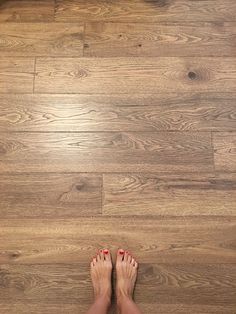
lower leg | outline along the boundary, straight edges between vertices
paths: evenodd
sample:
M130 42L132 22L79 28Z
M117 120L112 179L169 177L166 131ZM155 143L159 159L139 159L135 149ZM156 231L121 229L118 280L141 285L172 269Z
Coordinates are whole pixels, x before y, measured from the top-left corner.
M137 306L132 299L133 298L128 297L124 297L119 300L117 306L118 304L119 313L122 314L141 314L141 312Z
M112 265L111 256L108 250L100 250L100 251L91 263L91 275L94 291L94 302L88 310L87 314L107 314L111 301L111 279Z
M107 314L110 304L111 303L107 302L107 299L99 298L95 300L93 304L92 304L87 312L87 314Z
M118 309L120 314L141 314L141 312L133 300L133 294L136 280L137 276L137 271L138 265L134 258L126 251L122 250L118 251L116 266L117 278L116 292Z

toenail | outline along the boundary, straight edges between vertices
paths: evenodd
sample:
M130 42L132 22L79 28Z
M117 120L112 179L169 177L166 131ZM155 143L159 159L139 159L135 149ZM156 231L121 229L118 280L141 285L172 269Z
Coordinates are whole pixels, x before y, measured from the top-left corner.
M119 254L123 255L124 253L124 251L119 251Z
M107 254L110 252L108 250L104 250L104 253Z

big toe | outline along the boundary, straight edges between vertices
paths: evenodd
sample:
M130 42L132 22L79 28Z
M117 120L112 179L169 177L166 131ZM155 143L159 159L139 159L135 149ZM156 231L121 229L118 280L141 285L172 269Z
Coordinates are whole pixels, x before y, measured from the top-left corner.
M104 256L104 260L109 261L111 261L112 257L111 258L111 253L108 249L104 249L103 252Z
M122 249L119 249L117 252L117 261L118 263L123 261L125 253L126 252Z

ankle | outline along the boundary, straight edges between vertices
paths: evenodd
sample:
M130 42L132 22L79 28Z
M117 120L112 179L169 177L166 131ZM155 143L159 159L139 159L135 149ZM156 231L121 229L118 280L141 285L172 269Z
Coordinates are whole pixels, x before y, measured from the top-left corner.
M103 304L104 305L108 308L110 307L111 303L111 298L106 294L102 294L95 296L95 303Z
M122 293L118 293L117 296L117 306L120 308L123 306L121 305L131 301L132 303L133 301L132 295L121 292Z

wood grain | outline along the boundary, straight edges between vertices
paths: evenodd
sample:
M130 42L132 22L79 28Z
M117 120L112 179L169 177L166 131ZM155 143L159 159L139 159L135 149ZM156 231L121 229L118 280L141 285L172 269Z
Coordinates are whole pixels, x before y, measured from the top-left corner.
M128 2L124 0L119 0L114 2L110 2L102 0L97 1L93 0L57 0L56 13L56 21L89 21L87 20L100 21L139 22L149 22L158 23L162 21L173 21L177 22L182 21L214 21L218 22L225 21L235 21L236 15L236 4L234 0L213 0L201 1L175 0L151 0L145 1L139 0L135 0Z
M128 58L37 58L36 68L35 89L35 93L89 93L93 94L128 93L149 93L172 92L231 92L236 90L236 73L232 64L236 64L236 58L170 58L157 58L145 57L133 58Z
M144 314L145 313L156 314L156 313L163 314L187 314L191 313L198 314L230 314L234 313L235 305L227 305L227 304L223 306L218 304L219 305L208 304L200 305L202 304L194 305L196 304L187 305L182 303L174 304L161 304L157 303L153 304L146 304L140 303L139 305ZM14 311L13 314L15 314Z
M23 95L5 94L0 96L0 131L4 132L19 131L48 131L52 132L61 131L105 131L186 131L190 130L203 131L236 131L236 118L235 114L236 93L167 93L163 94L143 95L125 95L117 94L107 96L103 95L45 95L41 94Z
M44 131L113 131L186 131L190 130L203 131L236 131L236 117L234 114L235 111L236 93L189 93L185 94L167 93L169 94L137 95L123 95L117 94L107 96L103 95L44 95L40 94L24 95L5 94L0 96L0 131Z
M235 263L236 254L235 249L235 241L236 221L235 217L209 217L187 217L159 218L152 217L144 219L140 217L133 218L97 217L78 219L49 220L45 219L34 219L0 220L0 264L60 264L87 263L99 248L109 247L114 255L118 247L128 248L140 263L191 264L197 265L202 264L228 264Z
M112 252L114 262L117 249L121 247L130 251L140 264L135 299L144 314L234 314L236 307L235 293L236 289L236 165L236 116L235 112L236 94L236 0L113 0L0 0L0 273L0 314L81 314L86 312L93 297L89 268L89 262L98 249L108 247ZM108 314L117 314L113 295L111 308ZM117 278L114 271L113 287Z
M29 93L33 91L34 67L35 62L34 58L20 58L22 57L14 58L2 57L0 60L0 93Z
M71 56L83 56L83 32L84 26L80 23L75 24L57 23L6 23L0 25L0 54L3 56Z
M32 174L17 175L12 174L4 175L0 175L0 218L46 218L50 219L70 217L77 217L85 215L98 215L101 211L101 190L102 180L100 175L72 174Z
M67 172L110 172L137 171L141 172L168 171L178 172L185 171L189 172L209 171L213 170L213 160L210 133L205 133L185 132L179 134L162 132L144 133L111 133L0 133L0 155L1 159L0 168L1 173L14 172L50 172L54 171Z
M145 298L147 303L155 303L157 294L160 303L164 304L167 302L173 303L196 304L232 304L236 305L234 295L236 288L236 264L219 265L215 264L196 265L182 264L175 265L139 264L140 275L138 279L135 294L135 299L138 304ZM24 300L27 302L40 302L44 301L48 303L54 302L62 303L72 301L87 304L91 303L93 293L90 279L88 275L89 267L89 263L85 264L78 263L73 265L68 264L46 265L1 265L0 270L1 285L0 289L1 295L1 302L10 302L11 298L10 296L13 292L16 300Z
M236 54L236 23L232 22L218 23L201 23L197 22L193 23L165 23L161 24L139 23L113 23L94 22L90 23L86 23L85 32L85 56L92 57L113 57L136 56L150 56L154 57L159 56L163 57L192 56L232 56Z
M0 302L0 313L3 314L7 313L8 314L43 314L47 313L54 314L62 314L67 313L72 314L85 313L88 308L88 304L79 304L76 302L68 304L47 303L43 302L31 303L23 301L17 301L19 302L4 303ZM232 314L236 306L227 304L223 305L201 304L195 305L197 304L181 304L183 303L175 304L166 304L154 303L150 304L146 303L139 303L139 306L144 313L155 314L157 313L162 314L170 313L168 314L187 314L191 313L198 314ZM118 313L114 310L109 312L109 314L114 314Z
M0 22L45 22L54 20L54 0L9 0L2 0L0 4Z
M43 314L47 313L54 314L62 314L66 313L71 314L79 314L86 313L86 310L88 310L88 304L79 304L76 302L70 302L70 304L53 303L37 302L31 303L33 302L27 302L23 299L24 300L20 300L9 302L11 303L6 303L0 302L0 314L36 314ZM232 307L228 306L227 308L228 310ZM109 311L109 314L115 314L115 312L110 313ZM219 313L217 312L213 312L217 314ZM228 312L225 313L228 314Z
M228 132L222 132L220 133L214 133L213 136L214 151L215 167L217 171L224 171L235 172L236 170L236 133L232 132L226 133Z
M103 213L107 215L164 215L182 216L189 215L236 215L236 176L223 174L217 176L212 174L198 174L180 175L176 176L172 174L167 175L143 174L106 174L104 177L104 190Z

